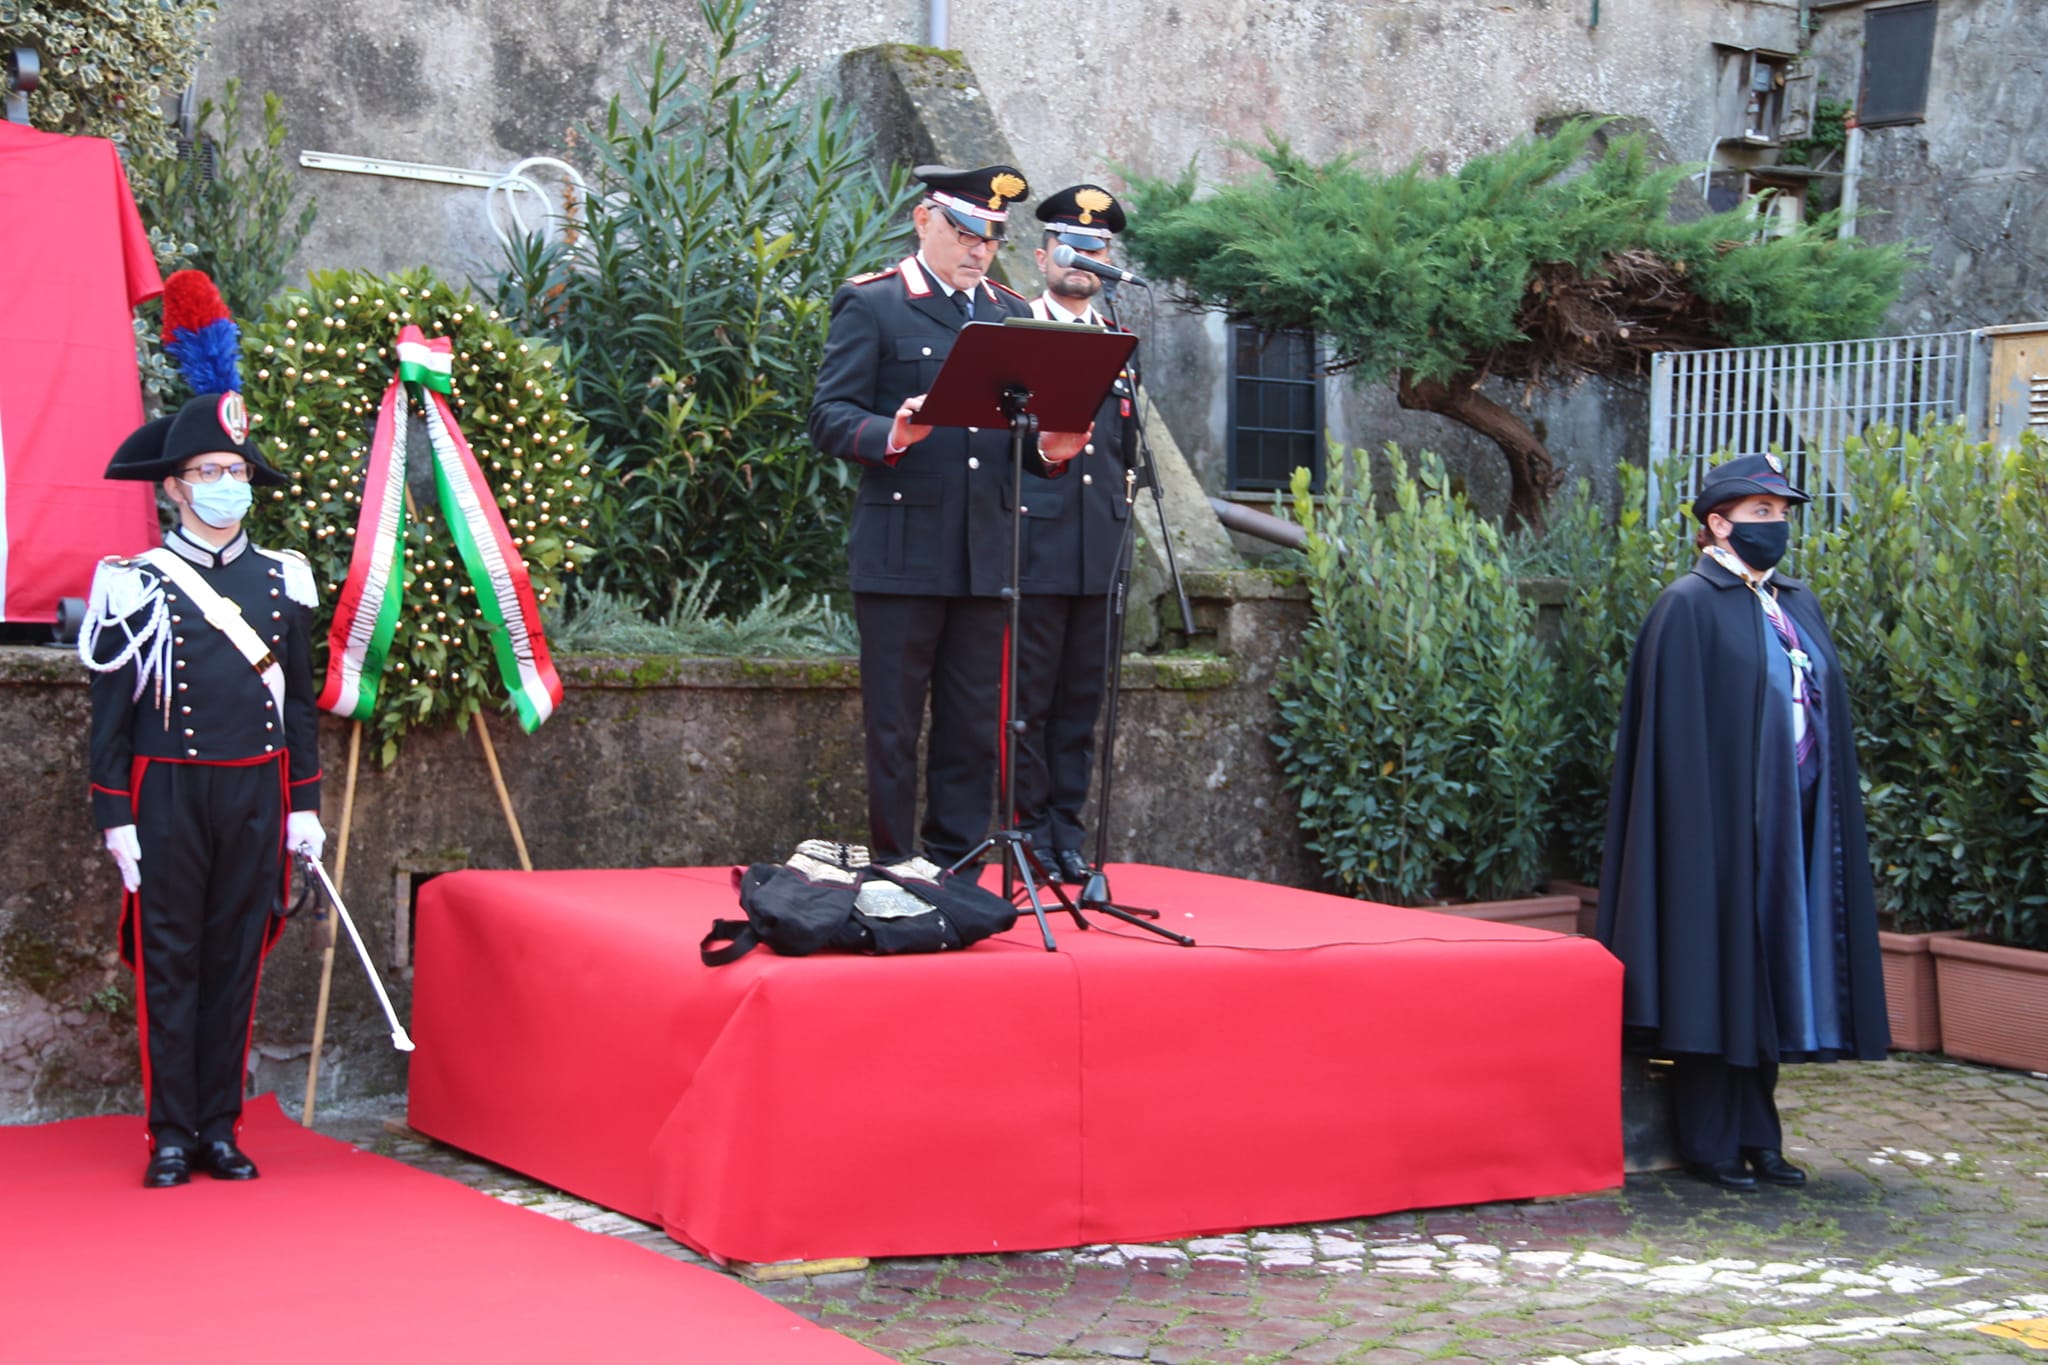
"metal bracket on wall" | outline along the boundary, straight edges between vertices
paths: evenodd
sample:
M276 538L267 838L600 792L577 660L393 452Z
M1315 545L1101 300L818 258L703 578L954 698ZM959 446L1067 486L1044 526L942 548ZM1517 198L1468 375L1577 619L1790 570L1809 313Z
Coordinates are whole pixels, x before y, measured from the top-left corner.
M484 190L489 194L485 209L486 222L502 244L510 249L515 231L520 237L542 233L558 239L574 229L581 218L587 190L580 173L567 163L552 157L527 157L503 172L304 150L298 160L305 168L398 178ZM565 183L560 190L549 191L533 174L541 170L551 171ZM525 206L527 194L543 207L540 222L532 222ZM511 231L500 219L510 220Z
M501 177L499 173L473 169L305 150L300 152L299 163L306 168L395 177L489 190Z

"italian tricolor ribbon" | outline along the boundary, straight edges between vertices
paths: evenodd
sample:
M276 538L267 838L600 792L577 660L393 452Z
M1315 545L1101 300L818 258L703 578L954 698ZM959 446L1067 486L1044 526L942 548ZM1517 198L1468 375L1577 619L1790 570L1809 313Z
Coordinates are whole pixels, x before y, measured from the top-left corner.
M427 339L417 326L406 326L398 335L398 369L383 395L363 483L362 504L348 573L329 632L329 664L319 706L360 721L371 718L396 630L403 592L407 425L405 385L417 385L424 408L438 497L480 609L488 622L495 656L524 731L532 732L550 716L563 697L560 680L552 664L528 574L489 487L450 407L453 342L446 338Z

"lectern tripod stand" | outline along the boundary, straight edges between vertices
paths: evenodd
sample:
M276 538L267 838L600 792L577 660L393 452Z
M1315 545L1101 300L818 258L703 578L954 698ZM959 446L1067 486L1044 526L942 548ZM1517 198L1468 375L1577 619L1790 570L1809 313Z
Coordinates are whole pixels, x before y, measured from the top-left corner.
M1136 342L1130 334L1088 331L1026 319L1011 319L1002 324L969 323L960 333L920 412L921 421L935 426L995 426L997 416L1010 432L1010 552L1007 580L1001 592L1008 606L999 751L1002 828L987 836L954 865L954 871L972 864L991 849L1002 859L1005 898L1013 898L1020 883L1048 951L1057 950L1040 888L1045 886L1081 930L1091 927L1083 912L1045 868L1027 834L1015 825L1015 742L1024 723L1013 714L1017 689L1024 503L1022 476L1026 459L1039 460L1037 441L1042 425L1056 431L1085 431ZM1107 903L1093 908L1184 945L1193 941Z

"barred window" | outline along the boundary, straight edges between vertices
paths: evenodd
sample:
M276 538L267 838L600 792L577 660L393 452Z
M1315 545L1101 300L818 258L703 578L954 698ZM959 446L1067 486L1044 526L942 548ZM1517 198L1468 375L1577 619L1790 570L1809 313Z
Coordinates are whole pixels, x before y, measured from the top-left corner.
M1295 468L1308 467L1315 492L1323 491L1325 450L1322 387L1316 373L1316 349L1313 335L1304 331L1270 332L1238 324L1232 328L1232 362L1228 420L1229 436L1228 479L1231 490L1258 491L1288 488Z

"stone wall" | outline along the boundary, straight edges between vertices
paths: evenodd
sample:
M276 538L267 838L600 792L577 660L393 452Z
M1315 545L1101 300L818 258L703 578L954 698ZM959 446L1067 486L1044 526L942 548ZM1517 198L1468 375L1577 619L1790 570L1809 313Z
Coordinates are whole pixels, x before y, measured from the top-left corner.
M865 826L857 675L851 660L759 661L566 659L566 704L536 736L494 716L493 741L536 868L702 865L776 859L809 834L861 840ZM136 1107L138 1090L130 980L112 952L120 886L85 808L87 688L75 658L54 648L0 647L0 787L11 795L0 833L0 1124ZM1201 652L1134 658L1127 667L1113 805L1112 856L1313 886L1318 880L1272 758L1270 681L1304 619L1302 596L1253 573L1193 579ZM459 867L515 868L517 855L472 732L412 736L392 769L360 771L343 890L404 1017L411 994L402 935L411 893L425 876ZM267 963L256 1027L255 1084L299 1104L317 994L318 934L294 925ZM322 1065L324 1094L383 1093L403 1086L403 1069L364 977L344 943L335 968L335 1003ZM322 735L330 869L337 863L348 731L330 717Z
M1959 330L2048 319L2048 99L2048 7L2036 0L1944 0L1939 6L1925 122L1865 130L1858 234L1874 241L1910 241L1927 250L1924 266L1909 278L1891 321L1899 333ZM1855 103L1860 81L1866 4L1848 3L1819 10L1811 47L1823 97Z

